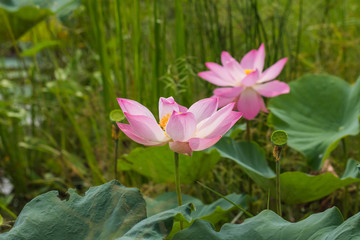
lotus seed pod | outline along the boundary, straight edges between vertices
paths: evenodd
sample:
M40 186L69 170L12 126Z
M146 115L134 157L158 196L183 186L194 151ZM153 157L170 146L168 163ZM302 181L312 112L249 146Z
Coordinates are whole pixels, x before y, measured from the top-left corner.
M271 136L271 140L274 145L281 146L286 144L287 143L287 139L288 137L286 132L282 130L277 130L273 132Z
M125 117L124 113L120 110L116 109L116 110L111 111L109 116L111 121L114 122L120 122L124 120L125 118Z

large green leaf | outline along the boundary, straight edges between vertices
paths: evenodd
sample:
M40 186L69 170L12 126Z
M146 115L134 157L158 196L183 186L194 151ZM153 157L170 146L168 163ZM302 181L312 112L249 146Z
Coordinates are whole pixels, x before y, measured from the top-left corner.
M226 221L228 213L233 210L237 208L232 204L222 198L210 204L203 204L199 199L186 195L182 194L183 204L193 203L196 209L190 215L192 219L191 222L185 222L183 227L188 227L197 219L202 219L210 222L214 225L223 220ZM175 192L167 192L169 193L164 193L153 199L149 198L146 199L146 205L148 216L154 215L169 209L177 208L177 196ZM239 205L245 208L246 206L246 195L242 194L237 194L233 193L225 196L230 200ZM172 231L168 238L171 239L171 236L180 230L179 223L175 223Z
M301 172L285 172L280 175L281 189L281 200L289 204L298 204L313 201L321 198L344 186L360 181L358 177L357 162L350 159L348 162L344 176L341 178L337 177L330 173L326 173L318 175L311 175ZM275 194L275 174L267 164L264 151L254 142L236 142L230 138L225 137L218 142L214 147L218 150L221 156L234 160L250 177L266 191L270 190L271 194Z
M146 219L142 221L137 224L121 238L117 238L117 240L154 240L163 239L167 237L172 229L175 221L181 221L188 224L191 219L190 214L193 210L193 204L189 203L176 208L165 211L157 214Z
M105 239L109 240L114 239L136 239L136 236L143 236L138 239L147 239L156 240L167 236L171 231L174 221L178 220L187 221L191 220L190 213L193 208L191 204L187 204L177 208L163 212L146 219L146 211L145 202L138 189L124 187L116 181L112 181L103 185L91 188L86 192L85 196L81 196L71 189L67 197L65 195L63 200L59 198L57 191L53 191L40 195L28 203L24 208L16 221L14 226L8 233L0 234L0 239L13 240L43 240L47 239L58 240L62 239L71 240L85 239L90 240Z
M164 211L175 208L178 206L177 197L176 192L166 192L154 198L149 198L145 197L147 213L148 216L152 216ZM182 194L182 200L183 204L191 203L195 205L196 210L199 206L204 204L198 199L194 197L188 195ZM195 213L193 211L192 215Z
M68 200L59 198L57 191L51 191L41 195L32 200L24 207L10 232L0 235L0 239L14 240L25 239L65 239L69 240L88 239L113 239L126 233L134 225L146 217L145 202L137 189L123 187L117 181L113 181L100 186L90 188L83 197L79 195L72 189L69 190Z
M177 233L172 240L198 239L196 240L236 240L240 239L245 240L287 240L291 239L304 240L330 240L334 239L339 240L360 239L360 212L344 222L341 213L334 207L321 213L314 214L303 220L296 223L292 223L285 220L280 217L272 211L266 210L254 217L246 220L241 224L225 224L217 233L208 222L202 220L198 220L189 228Z
M74 0L51 0L53 1L45 0L9 0L5 1L0 1L0 13L3 24L0 25L0 42L11 41L11 35L9 31L9 26L15 39L19 38L23 34L45 18L59 11L66 12L65 8L73 4Z
M274 126L277 129L285 130L288 135L288 145L304 154L309 160L310 165L315 169L319 169L322 163L336 147L341 139L348 135L355 135L359 133L360 97L360 80L358 80L354 86L351 86L343 80L333 76L325 75L307 75L289 84L291 89L290 94L282 95L272 99L269 103L268 107L271 111L269 118L269 124Z
M167 145L159 147L137 148L131 151L131 153L125 157L127 161L123 161L119 166L120 168L126 170L131 169L141 174L150 178L158 183L169 183L174 182L175 178L174 163L174 152L171 151ZM180 157L180 173L181 183L193 183L194 181L206 176L219 160L221 156L215 151L207 153L203 152L193 152L193 156L191 157L181 154Z

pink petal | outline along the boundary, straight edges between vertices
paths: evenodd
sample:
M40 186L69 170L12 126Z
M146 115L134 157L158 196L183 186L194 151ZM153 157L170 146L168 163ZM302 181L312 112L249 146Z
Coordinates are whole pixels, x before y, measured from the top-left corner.
M132 115L143 115L148 117L156 121L156 120L152 113L146 107L139 103L135 101L127 99L119 98L117 98L119 104L121 108L124 113L128 113Z
M290 92L290 88L289 87L286 83L276 80L262 84L259 84L253 87L258 93L265 97L274 97L282 94L286 94Z
M259 78L259 74L258 70L255 70L255 71L248 74L241 82L243 85L250 87L252 86L257 82Z
M197 123L201 121L206 118L210 117L211 115L215 113L218 107L218 99L215 97L211 97L213 98L209 98L203 99L193 104L188 110L188 112L190 112L194 114L195 118Z
M185 107L178 104L179 108L179 112L183 113L188 111L189 110Z
M156 121L146 116L138 115L132 115L128 113L124 113L131 127L136 135L148 141L157 142L164 142L169 140L169 139L165 134L165 133L160 127Z
M244 71L241 67L240 65L228 52L224 51L223 51L221 55L221 60L222 64L226 70L230 73L235 80L239 81L246 76L246 75Z
M189 140L189 144L190 148L194 151L201 151L210 147L217 143L220 140L221 136L221 135L210 138L205 139L199 138L193 138Z
M129 138L138 143L147 146L158 146L166 144L166 142L156 142L150 141L140 137L132 130L131 126L127 124L117 123L117 124L121 131L123 131Z
M232 88L218 88L214 90L214 94L219 100L218 107L222 107L232 102L236 102L243 88L244 87L234 87Z
M220 78L229 83L230 84L232 84L236 82L234 78L231 75L225 68L220 65L216 63L213 63L209 62L205 64L207 68L208 68Z
M261 107L260 105L260 110L266 113L268 113L268 111L265 105L264 100L263 98L259 98L262 99L260 101Z
M161 120L164 116L168 114L172 114L173 111L179 112L179 107L177 103L175 101L173 97L165 98L161 97L159 100L159 120Z
M228 52L224 51L221 54L221 62L224 67L229 63L235 60L236 61Z
M242 114L243 113L237 112L231 112L227 117L226 119L225 119L217 125L216 129L215 129L205 138L211 138L214 136L221 135L221 136L223 135L241 118Z
M264 82L275 79L280 73L282 70L284 66L287 61L287 58L283 58L271 66L267 69L261 74L260 79L258 82Z
M182 113L173 112L169 119L169 120L166 126L166 131L167 135L175 141L179 141L184 142L188 140L188 139L192 137L196 129L196 122L194 114L190 112Z
M245 70L246 69L254 69L254 65L256 58L257 54L257 50L253 49L245 55L242 59L240 63L241 67Z
M170 142L169 145L170 149L175 152L182 154L189 155L191 156L192 154L192 149L190 147L188 142L181 142L177 141L175 142Z
M215 85L220 86L232 86L233 84L234 83L230 83L221 78L213 72L211 71L206 71L198 73L198 76Z
M264 44L262 43L257 51L257 55L254 63L254 69L257 69L259 72L260 74L262 71L264 66L265 56L265 51Z
M250 120L256 117L256 116L259 112L262 105L261 101L261 97L256 91L251 88L247 88L241 93L237 106L238 110L243 113L244 118Z
M194 137L195 138L212 138L219 135L223 135L226 131L230 129L233 124L240 118L242 114L237 112L233 112L232 110L235 104L236 103L230 103L212 115L211 117L204 120L198 124L196 133Z

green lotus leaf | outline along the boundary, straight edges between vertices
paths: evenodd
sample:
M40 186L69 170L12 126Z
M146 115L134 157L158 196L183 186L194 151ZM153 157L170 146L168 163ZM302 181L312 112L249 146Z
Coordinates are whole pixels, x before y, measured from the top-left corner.
M354 86L350 86L347 82L337 77L326 75L307 75L289 84L291 90L289 94L279 96L270 100L268 107L271 112L268 119L268 123L276 129L280 129L286 131L289 139L287 144L291 147L301 152L308 159L311 167L317 170L321 168L322 163L336 147L341 139L349 135L357 135L359 131L360 99L360 80L357 81Z
M2 17L2 23L4 19L4 24L0 24L0 42L4 42L11 41L11 34L12 34L15 39L17 39L22 36L22 35L47 17L61 11L62 13L67 14L66 8L70 6L72 7L75 5L73 0L54 0L50 1L46 0L8 0L6 1L0 1L0 9ZM12 30L10 35L9 27ZM76 6L80 5L77 2Z
M328 195L337 189L359 181L357 166L358 162L351 159L348 162L344 175L340 178L330 173L326 173L318 175L311 175L301 172L284 172L280 174L281 196L281 200L289 204L298 204L313 201L319 199ZM268 166L265 155L265 152L254 142L240 142L238 143L231 139L225 137L218 142L214 147L222 156L230 159L239 164L243 171L247 173L252 179L266 191L269 191L274 197L275 191L275 174L272 169Z
M35 198L27 204L21 212L10 232L0 235L0 239L12 240L27 239L65 239L69 240L86 239L113 239L126 233L134 225L146 217L145 203L138 189L126 188L115 181L113 181L100 186L90 188L83 197L79 195L72 189L68 190L68 195L62 200L58 195L58 191L51 191Z
M119 165L119 170L127 170L131 169L141 174L150 178L157 183L171 183L175 181L174 158L174 152L171 151L167 145L159 147L136 148L128 155L124 157L127 161L122 161ZM181 154L179 159L180 167L180 173L181 183L193 183L194 181L202 178L208 174L220 159L220 155L215 151L207 153L205 152L193 152L193 156L191 157Z
M194 203L195 209L190 215L192 219L191 222L186 222L183 224L185 228L190 226L196 219L202 219L214 224L214 225L223 220L226 221L228 213L238 208L222 198L210 204L203 204L199 199L186 195L182 194L183 204ZM154 215L164 211L170 209L177 207L177 196L175 192L168 192L160 195L153 199L149 198L146 199L146 203L148 216ZM229 199L235 203L242 206L242 207L246 208L246 194L237 194L233 193L226 196ZM171 239L174 234L180 230L179 223L175 223L171 232L167 239Z
M241 224L224 224L219 232L215 231L209 222L198 220L189 228L177 233L172 240L198 239L199 240L235 240L239 239L246 240L286 240L290 239L305 240L337 240L360 239L360 228L358 227L360 223L360 213L348 219L344 222L341 214L337 208L334 207L321 213L316 213L301 221L294 223L289 222L283 219L272 211L268 210L263 211L253 218L247 219Z
M170 233L174 225L175 220L177 222L181 221L187 225L191 219L190 214L194 209L193 204L189 203L176 208L161 212L146 219L140 222L131 228L125 235L120 238L115 239L118 240L154 240L163 239L167 237Z
M193 209L193 204L188 204L162 212L146 219L146 211L145 202L139 190L132 188L126 188L114 180L100 186L92 187L82 196L78 195L73 188L69 190L67 195L59 196L57 191L51 191L35 198L26 205L18 217L13 228L7 233L0 234L0 240L61 240L59 239L74 240L85 239L90 240L107 239L105 240L118 239L140 239L157 240L167 236L171 232L174 221L182 220L186 222L191 220L190 214Z

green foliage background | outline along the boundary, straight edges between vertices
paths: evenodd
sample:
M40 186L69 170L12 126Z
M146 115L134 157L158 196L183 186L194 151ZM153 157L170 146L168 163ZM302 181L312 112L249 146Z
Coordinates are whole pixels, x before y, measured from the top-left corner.
M338 76L352 85L360 74L358 57L360 53L360 3L356 0L318 0L314 1L294 0L174 0L112 0L106 1L92 0L53 1L49 6L41 1L10 0L0 2L0 128L0 176L9 178L15 188L11 196L1 196L1 215L12 220L13 212L17 214L28 200L53 188L64 192L72 186L83 192L91 185L98 185L113 178L114 143L111 137L112 127L109 117L110 110L117 109L116 97L130 98L139 101L156 113L159 96L173 96L180 104L188 106L195 101L212 95L213 86L196 76L198 72L205 70L204 63L210 61L219 62L221 51L226 50L238 60L247 52L264 42L266 50L266 68L285 56L289 59L279 79L289 83L307 73L325 73ZM225 195L235 192L249 192L256 200L248 206L254 214L266 208L268 192L262 189L250 179L240 166L226 159L219 160L214 156L212 162L215 166L208 175L201 174L201 180ZM139 146L120 134L119 161L120 180L124 185L142 188L144 194L152 196L173 188L172 184L155 184L149 176L129 167L129 160L135 154L130 151ZM297 205L285 214L289 220L299 219L312 212L320 211L335 204L339 205L345 217L355 214L359 207L350 208L357 203L358 193L354 184L334 192L330 196L307 205ZM355 137L347 137L332 154L332 164L337 172L344 172L346 161L350 156L359 160L359 140ZM267 115L261 114L252 123L251 136L265 151L265 159L272 160L271 130L266 124ZM286 148L282 162L282 169L307 172L313 171L302 155L292 148ZM196 185L190 183L183 186L185 192L206 202L214 202L215 196ZM243 139L243 133L238 129L232 137L237 140Z

